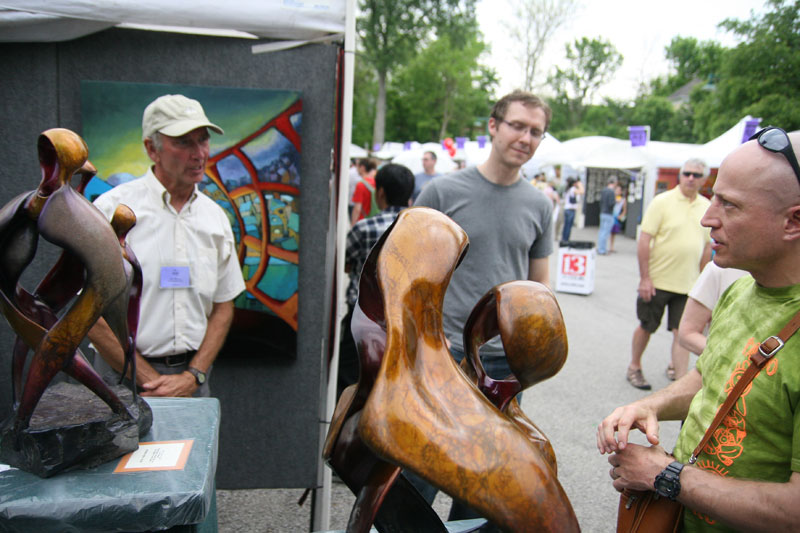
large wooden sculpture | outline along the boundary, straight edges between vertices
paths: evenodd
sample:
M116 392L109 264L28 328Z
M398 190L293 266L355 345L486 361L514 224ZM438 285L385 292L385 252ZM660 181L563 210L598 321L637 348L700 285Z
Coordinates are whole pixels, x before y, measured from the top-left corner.
M13 357L12 372L14 415L5 425L0 452L7 462L22 461L21 468L26 468L31 451L20 450L35 408L46 389L58 372L63 371L90 389L110 407L125 428L138 426L137 434L149 430L151 415L144 402L136 403L131 411L97 374L77 348L99 316L104 316L128 353L132 356L138 313L138 293L141 287L141 271L132 253L124 242L124 236L135 221L133 214L126 206L119 206L115 231L102 214L71 186L71 178L77 173L85 180L93 174L86 145L78 135L66 129L51 129L39 136L38 147L42 178L37 190L19 195L0 210L0 309L18 336ZM19 283L20 276L33 260L40 235L46 240L64 249L64 253L31 295ZM35 473L45 476L75 465L59 464L34 468ZM28 348L34 351L24 383L22 377Z
M398 500L410 511L422 510L417 500L398 487L399 466L410 469L434 485L480 512L501 528L511 531L579 531L576 517L555 473L555 461L550 444L518 408L509 410L507 405L518 391L557 372L566 358L566 340L558 306L543 296L547 289L528 285L502 287L481 300L465 331L467 350L477 355L477 347L498 332L511 353L508 359L517 378L492 382L473 360L469 372L480 384L481 390L455 364L447 349L441 322L441 306L451 274L468 246L464 231L443 214L421 207L404 211L373 250L362 272L358 304L353 316L353 334L359 345L361 372L358 384L345 391L337 407L325 451L327 461L358 495L347 531L366 531L374 517L378 531L409 530L402 513L385 510ZM542 353L542 363L531 364L532 354ZM428 522L430 531L439 531L438 526ZM544 302L544 314L537 307Z

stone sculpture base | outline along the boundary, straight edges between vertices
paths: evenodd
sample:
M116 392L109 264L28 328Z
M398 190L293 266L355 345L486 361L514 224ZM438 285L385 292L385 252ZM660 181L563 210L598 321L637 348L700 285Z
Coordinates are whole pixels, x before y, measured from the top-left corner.
M70 469L93 467L138 449L139 438L148 432L152 424L152 410L140 396L136 405L131 405L132 392L121 384L110 387L127 406L135 421L120 420L102 400L82 385L59 383L48 388L35 409L28 428L21 433L21 450L14 450L13 416L4 422L0 438L0 463L4 463L45 478Z

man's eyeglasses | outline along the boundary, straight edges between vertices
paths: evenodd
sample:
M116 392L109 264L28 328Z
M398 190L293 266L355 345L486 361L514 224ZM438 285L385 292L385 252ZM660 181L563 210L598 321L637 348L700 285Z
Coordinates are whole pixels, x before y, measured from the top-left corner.
M704 174L696 172L683 171L682 174L683 177L691 177L695 179L700 179L704 177Z
M772 152L783 154L790 164L799 182L800 182L800 166L794 152L789 138L787 134L783 129L772 126L769 126L757 132L748 139L755 140L764 148Z
M501 119L502 123L506 124L519 134L522 135L527 132L531 135L532 139L540 140L544 138L546 134L542 131L536 128L529 128L525 125L517 122L511 122Z

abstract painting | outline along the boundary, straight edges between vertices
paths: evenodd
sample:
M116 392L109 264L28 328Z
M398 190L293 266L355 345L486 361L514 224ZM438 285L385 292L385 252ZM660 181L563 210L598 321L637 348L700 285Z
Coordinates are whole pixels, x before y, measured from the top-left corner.
M267 336L272 338L264 344L286 350L295 344L295 339L278 339L274 336L293 336L297 329L299 222L298 207L301 177L300 169L302 110L301 94L296 91L197 86L166 84L81 81L82 134L89 147L89 158L99 171L86 190L86 196L91 200L116 185L144 175L151 162L144 151L141 135L141 119L144 108L157 97L166 94L181 94L200 101L211 121L223 128L225 135L211 134L210 153L205 179L197 187L224 208L230 221L247 289L235 301L237 311L230 337L238 334L252 341Z

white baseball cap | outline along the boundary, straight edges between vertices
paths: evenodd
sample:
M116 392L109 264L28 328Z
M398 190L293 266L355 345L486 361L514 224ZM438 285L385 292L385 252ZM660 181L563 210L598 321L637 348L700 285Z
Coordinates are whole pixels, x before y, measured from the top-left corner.
M173 137L181 136L200 127L207 127L220 134L224 134L222 129L209 121L200 103L196 100L177 95L165 95L158 98L148 105L144 111L142 123L143 140L151 137L156 132Z

